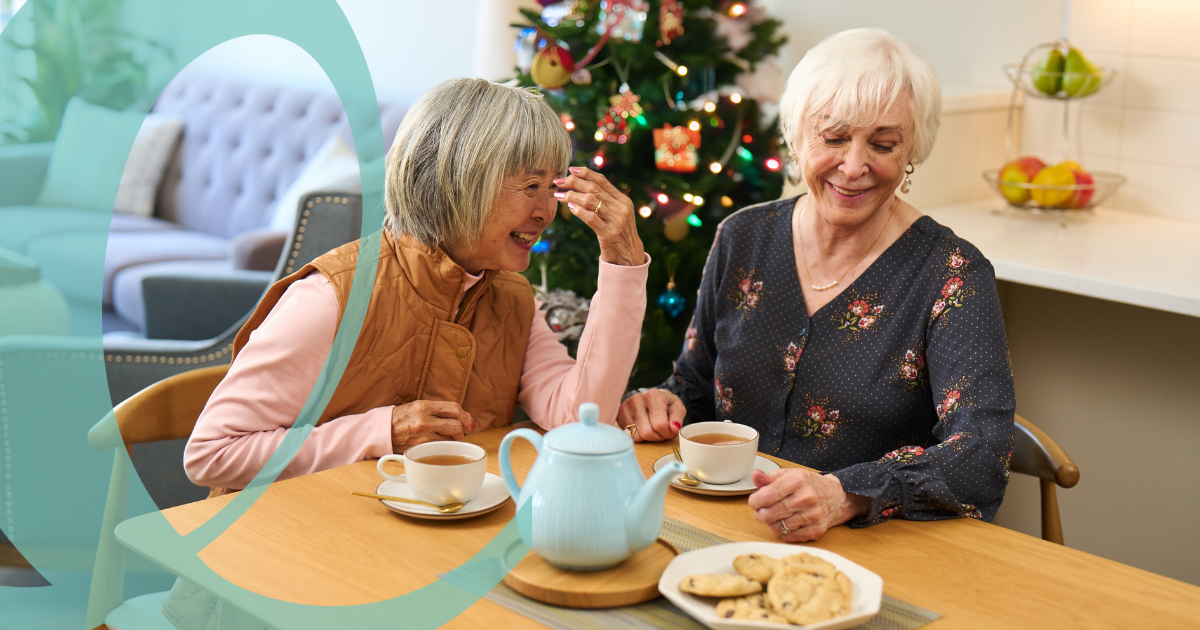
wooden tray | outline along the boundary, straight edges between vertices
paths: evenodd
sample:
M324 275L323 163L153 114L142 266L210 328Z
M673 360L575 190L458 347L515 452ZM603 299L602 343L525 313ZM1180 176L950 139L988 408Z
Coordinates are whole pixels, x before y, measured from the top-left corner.
M599 571L570 571L551 565L531 550L506 576L503 582L515 591L529 598L548 604L573 608L606 608L632 605L652 600L660 596L657 584L664 569L679 552L671 544L660 538L656 543L632 556L617 566Z

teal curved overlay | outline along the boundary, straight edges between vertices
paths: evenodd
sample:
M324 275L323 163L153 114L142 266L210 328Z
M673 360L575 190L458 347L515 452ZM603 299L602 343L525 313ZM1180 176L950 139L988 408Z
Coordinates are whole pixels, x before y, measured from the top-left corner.
M134 474L132 514L145 514L137 545L148 557L184 573L225 602L276 627L298 628L363 627L395 627L401 618L405 628L437 628L475 602L504 576L501 553L525 552L513 521L474 557L441 580L412 593L391 600L353 607L323 607L281 602L241 589L212 572L196 555L243 515L285 468L311 432L341 378L359 334L374 280L381 238L384 142L375 91L362 51L346 18L335 0L30 0L1 35L0 41L22 37L20 30L31 31L35 41L51 41L67 52L65 58L82 55L87 13L100 5L125 2L121 10L107 14L108 27L142 36L167 52L167 80L208 49L245 35L268 34L291 41L311 55L330 79L345 109L358 151L364 195L360 256L350 295L330 354L293 428L250 485L206 523L182 538L152 506L139 479ZM71 396L79 416L97 419L111 410L99 336L100 307L86 314L95 336L77 339L71 355L84 355L70 379L49 370L44 378L23 384L28 399L58 400ZM75 558L63 564L34 544L38 536L14 530L11 539L35 567L86 565L94 555L104 497L89 496L77 503L69 518L62 514L61 487L43 487L45 527L62 527L65 537L76 539ZM26 479L50 478L64 458L81 467L80 477L91 473L107 480L112 460L86 451L87 421L68 427L51 421L36 428L23 446L32 456L25 466ZM45 64L37 52L35 77L30 79L28 55L14 53L15 47L0 45L0 77L26 76L33 93L44 99L77 88L82 80L91 90L121 84L126 66L100 64L81 80L64 65ZM138 129L137 124L96 130L90 137L90 159L123 165ZM74 253L75 275L98 294L105 253L103 247L80 245ZM92 191L106 208L113 208L122 168L115 168ZM51 584L46 592L60 600L84 596L56 581L53 571L43 570ZM73 214L54 227L67 234L83 220ZM20 226L0 207L0 231ZM153 97L129 109L145 114ZM148 92L156 97L168 81L163 80ZM518 510L517 520L527 520L529 507ZM7 601L4 591L13 587L0 587L0 602ZM0 610L0 628L4 628L4 613Z

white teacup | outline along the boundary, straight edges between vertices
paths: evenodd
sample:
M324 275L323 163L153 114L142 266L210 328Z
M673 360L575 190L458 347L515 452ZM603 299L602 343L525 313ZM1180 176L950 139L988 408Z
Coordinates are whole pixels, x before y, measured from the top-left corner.
M735 483L748 475L755 464L759 441L759 433L751 427L727 421L723 422L703 422L687 425L679 431L681 457L691 476L703 482L717 485ZM707 434L728 434L747 441L737 444L713 445L700 443L691 440Z
M420 444L407 449L403 455L390 454L379 458L377 469L382 476L394 482L406 483L418 499L437 505L445 505L457 502L466 502L476 497L480 490L485 477L487 465L486 450L476 445L463 442L443 441ZM403 464L405 473L401 475L392 475L384 471L384 464L389 461L396 461ZM463 457L470 461L448 465L430 462L430 458L440 457Z

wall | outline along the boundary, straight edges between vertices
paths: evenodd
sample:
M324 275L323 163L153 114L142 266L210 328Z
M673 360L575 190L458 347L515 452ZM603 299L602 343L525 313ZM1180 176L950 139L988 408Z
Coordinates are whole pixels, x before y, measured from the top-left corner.
M1002 64L1018 61L1026 50L1036 44L1057 39L1061 32L1063 0L1009 0L985 2L967 2L951 0L858 0L854 2L831 2L827 0L759 0L769 13L784 22L789 43L780 55L780 65L788 71L800 60L806 50L827 36L845 29L866 26L882 27L901 39L914 44L928 57L948 91L959 92L973 86L1007 89L1009 85L1001 69Z
M1200 319L1002 281L999 289L1013 366L1018 412L1044 430L1064 448L1082 471L1077 487L1058 490L1065 545L1200 586L1200 500L1200 471L1195 467L1200 446L1200 344ZM1033 477L1013 475L1003 504L994 523L1040 537L1039 485Z
M479 2L488 0L442 0L435 2L420 0L338 0L359 40L380 100L395 102L411 102L431 87L447 77L472 76L475 49L473 43ZM279 38L260 35L240 38L213 49L193 62L189 68L252 80L332 91L332 86L318 65L297 46Z
M1195 36L1200 22L1200 2L1181 0L1075 0L1072 9L1070 41L1098 65L1110 66L1119 72L1112 84L1094 96L1071 106L1072 121L1067 153L1087 168L1124 174L1129 180L1105 205L1130 210L1200 220L1200 204L1194 194L1194 183L1200 180L1200 153L1194 149L1200 142L1200 39ZM1027 100L1024 150L1055 162L1064 154L1061 134L1062 104L1040 99Z

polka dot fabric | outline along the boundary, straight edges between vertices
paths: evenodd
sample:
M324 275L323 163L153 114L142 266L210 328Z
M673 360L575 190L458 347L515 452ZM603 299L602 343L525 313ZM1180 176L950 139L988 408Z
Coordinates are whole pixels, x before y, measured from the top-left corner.
M758 429L761 451L837 475L847 492L872 498L871 512L849 523L860 527L897 517L919 520L970 517L991 521L1004 497L1012 448L1015 400L1004 329L992 266L977 249L927 216L920 218L842 293L809 317L796 268L790 227L796 198L748 207L724 220L707 261L698 301L685 346L665 387L680 395L688 408L687 423L729 419Z

